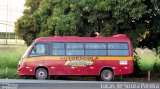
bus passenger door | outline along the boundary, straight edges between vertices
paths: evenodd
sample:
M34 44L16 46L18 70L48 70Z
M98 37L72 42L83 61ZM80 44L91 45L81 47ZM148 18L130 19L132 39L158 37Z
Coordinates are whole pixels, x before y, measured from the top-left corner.
M44 63L45 60L47 60L47 56L49 55L49 49L48 51L49 45L46 43L38 43L34 45L34 46L30 52L30 53L27 59L27 68L26 66L28 73L33 74L35 73L37 68L41 66L42 67L46 67L46 65Z

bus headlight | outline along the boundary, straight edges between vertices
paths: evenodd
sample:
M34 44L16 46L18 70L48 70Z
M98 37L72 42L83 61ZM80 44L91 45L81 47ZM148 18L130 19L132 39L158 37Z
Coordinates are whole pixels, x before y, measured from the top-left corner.
M121 65L127 65L128 63L128 61L126 60L120 60L119 63Z

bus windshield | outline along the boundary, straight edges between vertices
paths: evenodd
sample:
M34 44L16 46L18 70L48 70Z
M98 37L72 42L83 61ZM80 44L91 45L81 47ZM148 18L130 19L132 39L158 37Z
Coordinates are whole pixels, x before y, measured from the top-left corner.
M33 45L34 44L30 45L26 51L25 52L21 59L21 60L25 58L31 49Z

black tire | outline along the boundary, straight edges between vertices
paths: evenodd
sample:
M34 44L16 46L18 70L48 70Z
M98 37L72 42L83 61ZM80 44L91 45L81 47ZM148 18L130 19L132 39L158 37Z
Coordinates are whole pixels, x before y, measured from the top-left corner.
M48 73L46 69L42 68L38 68L36 71L35 75L36 79L40 80L44 80L48 78Z
M102 70L100 77L101 80L104 81L111 81L112 80L114 75L112 70L106 69L104 70Z

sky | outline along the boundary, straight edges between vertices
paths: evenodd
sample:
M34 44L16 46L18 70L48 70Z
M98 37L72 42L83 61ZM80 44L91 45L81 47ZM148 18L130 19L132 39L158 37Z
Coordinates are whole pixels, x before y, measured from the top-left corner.
M0 0L0 32L14 32L14 26L15 26L14 24L19 17L23 15L24 6L25 2L25 0ZM8 12L8 16L7 14ZM6 25L7 24L9 25Z

